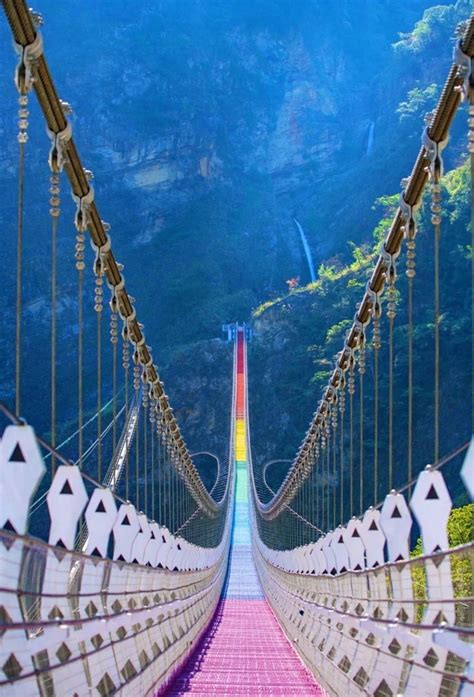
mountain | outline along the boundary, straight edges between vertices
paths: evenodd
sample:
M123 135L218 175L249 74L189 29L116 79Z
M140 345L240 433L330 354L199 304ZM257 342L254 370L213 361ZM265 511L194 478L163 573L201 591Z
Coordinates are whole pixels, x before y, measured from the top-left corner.
M332 371L337 352L342 349L346 332L352 324L353 313L371 275L381 239L398 203L398 196L383 198L375 208L383 216L374 231L373 243L353 247L353 258L348 264L335 257L332 264L320 265L317 281L263 305L254 312L254 340L249 349L249 376L251 431L258 448L253 457L260 464L275 458L293 458ZM466 162L445 175L442 190L443 207L440 248L440 452L443 457L469 441L471 432L470 385L472 370L470 341L471 329L469 288L466 284L471 266L470 230L471 207L469 166ZM433 232L431 223L430 198L427 194L419 216L416 243L416 275L414 279L413 384L413 471L417 472L433 460L434 416L434 354L433 331L434 305ZM394 485L400 488L407 480L408 336L406 254L405 249L397 261L398 295L394 328ZM380 483L377 500L388 490L387 469L389 394L388 390L389 338L386 297L382 304L381 336L382 346L379 352L379 416L378 449L380 465ZM364 380L364 458L368 498L366 505L373 503L372 494L374 447L374 398L375 376L371 325L367 332L366 369ZM357 467L359 442L359 383L356 369L356 392L354 400L355 463ZM457 477L449 475L458 471L463 458L455 458L444 471L456 486L455 495L467 496ZM286 466L280 465L269 470L269 478L275 488L281 480ZM349 407L344 438L346 461L349 450Z
M43 0L45 51L61 97L72 104L74 136L86 166L94 171L96 196L102 216L112 224L113 249L124 264L128 290L137 298L137 310L177 411L183 418L185 434L194 449L206 448L209 441L225 452L214 427L221 425L209 395L218 392L213 375L224 377L216 362L229 350L215 341L222 322L250 319L253 310L266 300L283 295L288 278L310 279L296 218L304 229L315 264L350 264L348 241L369 245L381 211L372 210L376 198L399 191L399 179L408 174L419 143L423 112L432 108L450 62L452 30L470 12L467 0L436 6L429 0L339 0L335 3L281 0L156 0L147 4L106 0L86 6L77 0L61 3ZM43 433L48 431L48 409L35 398L49 371L49 249L47 143L39 110L32 100L27 158L25 248L26 353L36 358L24 365L25 414ZM60 385L65 434L74 418L77 296L73 254L73 205L64 191L60 233ZM279 394L281 428L293 448L320 394L310 381L314 367L305 345L321 342L323 327L299 340L296 327L305 320L291 312L289 335L296 333L289 366L294 373L290 394ZM5 234L5 259L15 259L16 167L16 94L11 81L0 95L0 196L0 222ZM274 419L263 410L267 392L255 375L253 410L260 416L254 430L257 448L268 455ZM11 333L1 338L0 351L5 376L0 395L11 404L14 353ZM88 413L95 405L94 323L91 310L86 331ZM0 273L6 299L5 326L14 326L14 265L3 264ZM272 310L257 323L256 364L272 360L263 322L272 323ZM13 75L14 62L5 21L0 22L0 63ZM450 167L460 164L462 124L456 124L447 161ZM86 295L92 307L93 275L86 279ZM222 386L222 403L229 399L229 381ZM345 307L350 318L354 309L348 300ZM336 320L327 310L328 328Z

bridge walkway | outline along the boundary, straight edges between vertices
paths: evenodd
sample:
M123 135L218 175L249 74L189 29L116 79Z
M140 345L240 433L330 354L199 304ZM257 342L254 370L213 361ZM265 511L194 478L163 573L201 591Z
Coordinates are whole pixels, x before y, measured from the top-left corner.
M302 663L281 629L264 597L252 556L249 516L246 429L246 379L243 332L239 332L237 350L235 435L236 479L235 507L228 575L221 600L212 623L184 670L176 677L166 693L168 697L186 694L226 697L255 696L324 696L324 691L316 683Z

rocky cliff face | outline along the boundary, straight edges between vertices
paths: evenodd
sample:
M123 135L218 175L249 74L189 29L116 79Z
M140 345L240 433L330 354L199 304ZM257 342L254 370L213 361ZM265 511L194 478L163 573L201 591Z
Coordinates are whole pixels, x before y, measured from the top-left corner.
M223 464L228 462L232 391L233 345L219 339L206 342L201 342L174 353L172 363L163 365L163 377L172 390L174 412L182 429L191 454L205 450L215 454Z

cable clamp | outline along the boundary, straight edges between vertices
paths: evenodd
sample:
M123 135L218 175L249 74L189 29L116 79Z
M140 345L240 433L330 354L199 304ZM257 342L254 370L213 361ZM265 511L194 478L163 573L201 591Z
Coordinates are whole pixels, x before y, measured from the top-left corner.
M104 243L100 245L96 245L92 237L90 241L91 246L95 252L99 254L103 257L109 253L111 249L111 240L110 236L105 232L106 238ZM111 229L108 225L106 229Z
M14 41L14 48L19 57L19 61L15 70L15 83L18 90L21 95L25 95L32 90L34 82L37 63L38 59L43 53L43 41L41 33L38 31L34 39L31 43L24 46Z
M135 346L136 346L137 350L143 348L144 345L145 347L146 338L145 340L145 336L142 332L142 335L140 339L136 341L134 339L133 342Z
M129 331L130 342L134 345L134 352L132 358L135 365L142 364L141 357L142 359L141 352L142 349L145 344L145 337L143 333L139 341L135 340L130 330L130 326L134 318L130 315L127 319L127 324Z
M136 315L136 311L132 304L132 311L130 315L126 315L123 310L119 305L118 310L120 317L123 321L124 325L126 325L127 331L131 328L129 326L131 322L135 319Z
M430 124L428 123L423 131L422 140L422 144L425 150L425 156L429 163L427 170L431 181L438 183L443 175L443 164L442 153L448 142L449 138L449 134L447 134L444 140L437 142L431 138L429 132ZM430 115L428 115L428 119L430 120Z
M114 285L109 281L108 277L106 277L106 281L108 286L111 291L110 309L114 313L118 313L123 320L122 314L121 316L119 305L118 294L124 289L125 285L125 280L122 275L118 284Z
M329 385L327 389L326 396L326 400L329 406L330 405L335 401L337 396L337 392L336 388L332 385Z
M357 343L355 347L357 350L364 346L365 342L365 325L361 322L356 312L354 317L353 324L355 328L357 335Z
M94 262L94 274L97 276L101 276L105 272L106 268L106 258L111 248L111 240L109 235L106 233L106 241L101 245L96 245L91 236L90 240L91 246L94 251L95 251L96 255ZM105 229L105 225L107 225L107 230L111 228L105 223L104 228Z
M343 349L339 352L338 357L338 364L344 374L349 368L350 357L352 349L348 344L347 341L350 332L347 332L344 340L344 344Z
M123 275L124 274L120 274L120 279L117 284L113 284L106 276L106 281L107 285L112 292L112 295L116 297L118 303L118 293L124 290L125 286L125 279ZM116 264L119 272L123 269L123 265L120 264Z
M124 289L125 285L125 279L123 275L121 275L120 278L119 282L113 286L115 293L116 294Z
M66 120L66 126L62 131L55 132L46 127L47 133L52 142L51 149L49 153L48 162L51 171L56 174L63 171L64 165L67 161L66 151L68 143L72 137L72 126L70 122Z
M156 376L152 383L153 387L158 387L162 388L161 380L160 380L157 367L158 366L154 365L153 366L155 370Z
M370 285L370 281L368 281L366 288L366 293L369 299L371 306L371 314L374 319L379 319L382 313L381 300L381 291L378 292L372 289Z
M408 183L400 195L399 206L402 218L404 222L404 237L408 240L413 240L415 237L417 232L415 218L415 214L421 205L421 201L413 205L407 202L405 196ZM405 180L402 180L402 187L403 185Z
M349 343L349 339L351 334L352 326L350 330L346 330L344 338L344 344L343 348L341 352L341 359L342 361L342 357L347 357L348 363L350 360L353 349ZM345 370L347 369L346 367Z
M325 419L329 412L329 404L328 399L325 398L321 399L319 403L318 410L323 420L325 420Z
M397 277L396 268L396 261L400 253L400 248L396 253L392 254L386 248L384 243L381 249L381 256L384 262L386 269L386 278L392 286L395 282Z
M339 364L339 362L338 362L333 372L333 378L337 378L337 382L336 389L339 389L340 381L344 373L343 369L342 368Z
M131 312L129 315L125 315L123 319L124 319L125 322L129 327L136 318L136 311L135 307L131 304Z
M359 336L359 347L364 345L365 339L365 328L370 322L370 314L365 322L361 321L358 315L358 311L356 311L353 321L353 325L355 329Z
M147 362L143 364L144 370L146 374L146 376L147 382L151 382L150 378L148 374L148 373L153 366L153 358L151 352L151 350L149 346L145 347L147 348L149 354L149 358Z
M462 101L469 101L470 90L474 89L473 82L472 57L465 53L462 48L462 38L460 38L454 46L453 57L453 61L458 67L458 74L463 82L458 88L461 94Z
M72 197L76 205L75 223L76 229L80 232L86 232L90 219L90 209L94 199L94 190L91 184L89 186L89 190L84 196L78 196L72 193Z

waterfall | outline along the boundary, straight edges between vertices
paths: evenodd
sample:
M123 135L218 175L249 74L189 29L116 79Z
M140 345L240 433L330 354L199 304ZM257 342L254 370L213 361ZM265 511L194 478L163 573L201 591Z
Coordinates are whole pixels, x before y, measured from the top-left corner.
M298 229L300 234L301 239L305 253L309 269L310 276L311 278L311 282L315 282L316 278L313 261L311 253L306 236L302 227L300 223L294 218L294 222Z
M370 123L368 135L367 149L366 153L369 157L372 153L374 140L374 136L375 122L373 121Z

